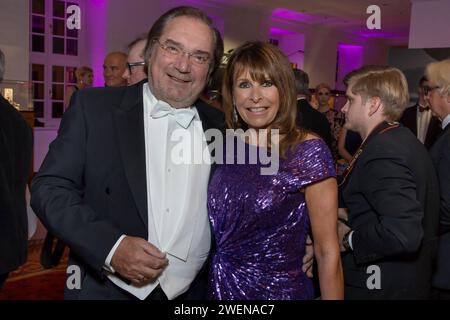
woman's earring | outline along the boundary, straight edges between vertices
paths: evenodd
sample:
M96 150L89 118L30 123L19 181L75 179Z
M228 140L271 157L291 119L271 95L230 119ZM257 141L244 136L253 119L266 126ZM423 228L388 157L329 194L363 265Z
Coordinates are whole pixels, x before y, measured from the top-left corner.
M235 101L233 99L233 119L236 124L238 121L238 117L236 107Z

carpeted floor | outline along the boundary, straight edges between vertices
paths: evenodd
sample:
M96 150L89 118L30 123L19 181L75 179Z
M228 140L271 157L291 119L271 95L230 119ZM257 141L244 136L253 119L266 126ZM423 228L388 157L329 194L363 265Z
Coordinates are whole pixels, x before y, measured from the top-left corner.
M60 263L57 267L49 269L44 269L40 263L40 256L42 245L42 241L30 241L29 245L28 258L27 262L17 270L11 273L6 282L3 288L0 292L0 300L58 300L63 299L63 293L65 281L68 252L67 247Z

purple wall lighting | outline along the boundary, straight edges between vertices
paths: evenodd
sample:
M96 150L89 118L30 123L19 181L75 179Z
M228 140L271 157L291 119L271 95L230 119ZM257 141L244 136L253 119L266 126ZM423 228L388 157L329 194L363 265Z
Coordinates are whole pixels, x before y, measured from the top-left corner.
M359 68L363 65L363 56L364 50L363 46L348 44L339 44L338 47L338 62L337 60L338 65L337 76L336 89L344 90L345 87L342 81L346 74L347 74L353 70Z
M360 45L344 44L339 44L338 46L338 50L349 50L351 52L353 50L355 52L362 50L364 48Z
M282 8L277 8L272 11L272 17L275 18L281 18L281 19L294 21L306 23L308 24L313 23L317 23L321 21L322 19L320 17L304 13L290 10Z
M373 30L371 31L365 30L367 31L360 31L353 33L361 37L370 39L371 38L391 39L395 39L403 37L399 34L397 34L390 32L385 32L377 31Z
M88 0L86 4L86 35L88 47L88 54L90 57L91 66L94 72L94 86L104 86L103 71L103 62L106 55L107 16L107 0Z
M272 37L277 36L292 35L295 33L290 31L277 28L270 28L270 36Z

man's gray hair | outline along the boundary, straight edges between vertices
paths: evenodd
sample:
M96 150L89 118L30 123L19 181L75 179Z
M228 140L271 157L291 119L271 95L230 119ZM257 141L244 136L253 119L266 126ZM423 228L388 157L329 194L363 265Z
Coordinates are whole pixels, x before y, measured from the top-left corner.
M4 74L5 70L5 56L2 50L0 48L0 82L3 81Z

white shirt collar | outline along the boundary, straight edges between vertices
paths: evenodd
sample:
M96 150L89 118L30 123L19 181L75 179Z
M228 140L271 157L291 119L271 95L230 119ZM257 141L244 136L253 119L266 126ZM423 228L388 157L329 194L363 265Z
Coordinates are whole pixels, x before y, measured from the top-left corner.
M450 122L450 114L449 114L443 119L442 124L442 129L445 129L448 124L449 126Z

